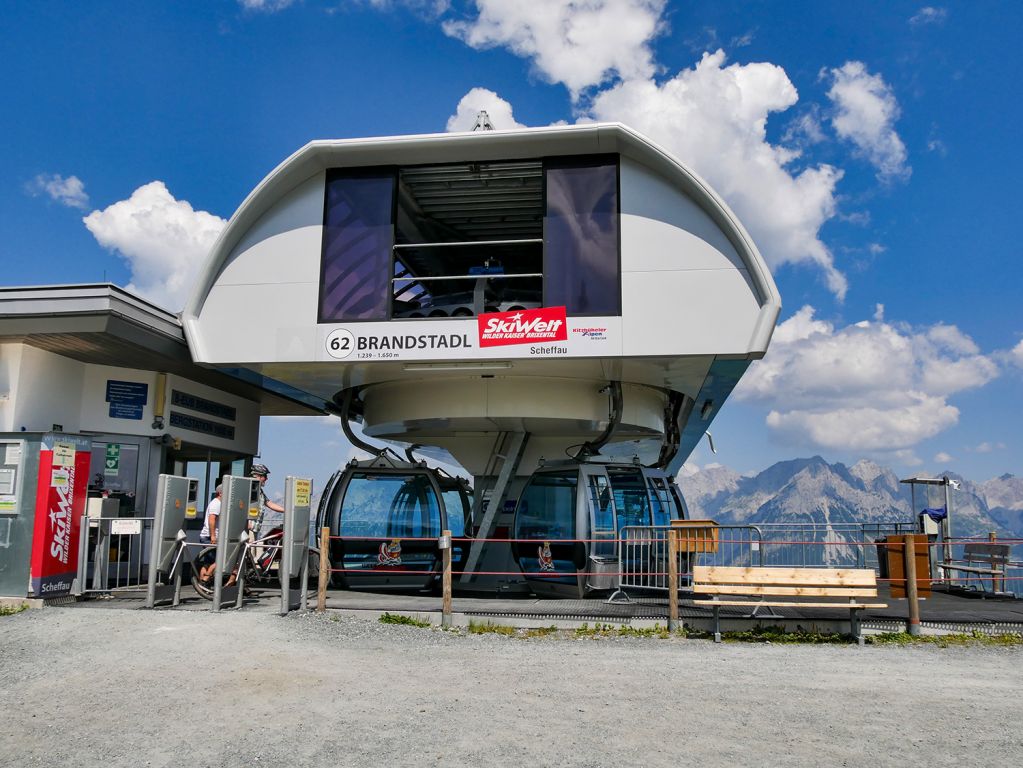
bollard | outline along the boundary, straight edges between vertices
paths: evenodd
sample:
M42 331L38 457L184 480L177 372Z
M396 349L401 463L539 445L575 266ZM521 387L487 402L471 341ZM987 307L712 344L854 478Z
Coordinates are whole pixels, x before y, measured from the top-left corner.
M908 534L904 537L905 549L904 559L905 563L906 591L908 606L908 634L912 636L919 636L921 632L920 623L918 594L915 555L915 543L913 534Z
M452 551L451 530L444 530L438 543L442 553L443 570L442 575L442 628L450 628L452 624Z
M324 612L326 607L326 592L329 581L331 566L330 567L329 548L330 531L329 527L321 527L320 543L319 574L317 604L316 612Z
M678 627L679 617L678 594L678 536L676 530L668 529L668 632L675 632Z
M1000 591L1004 590L1005 586L1004 580L999 580L995 574L992 574L992 593L996 594ZM997 536L995 531L990 531L988 535L988 539L990 543L995 543L997 540ZM992 571L997 569L993 561L993 554L992 557Z

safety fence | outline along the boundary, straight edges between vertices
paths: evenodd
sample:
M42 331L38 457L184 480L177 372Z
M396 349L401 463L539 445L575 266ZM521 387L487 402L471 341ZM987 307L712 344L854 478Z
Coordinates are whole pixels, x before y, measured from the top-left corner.
M148 543L151 539L154 518L112 518L108 517L92 518L86 515L81 518L81 535L79 541L78 571L74 594L79 597L91 594L138 590L145 587L147 580L145 569L148 559Z
M742 567L755 585L757 569L789 570L782 576L771 573L770 577L816 585L807 594L832 594L845 577L862 580L858 573L871 572L870 585L888 583L891 598L906 598L906 630L911 634L921 633L920 598L935 590L979 590L990 596L1023 596L1023 539L978 539L934 540L925 534L903 533L909 525L848 525L841 531L815 526L774 526L768 539L760 526L719 526L710 521L685 521L671 526L624 527L618 539L485 539L489 542L518 546L520 572L473 571L474 576L520 575L537 588L545 579L595 591L614 589L609 601L629 599L629 591L660 593L666 600L669 632L679 626L679 601L685 588L693 588L696 566ZM328 556L320 556L316 609L324 612L327 591L333 577L383 577L377 584L399 585L401 576L416 580L419 588L440 582L443 596L442 626L451 626L453 550L480 539L454 537L446 530L439 536L399 536L355 537L331 536L329 528L320 529L320 553L342 558L332 565ZM849 609L851 632L860 642L858 608L879 606L850 603L828 604ZM758 615L756 593L743 586L735 593L748 595L741 603L754 609L746 618L781 618ZM351 569L346 554L354 549L359 551L359 561ZM408 544L417 553L413 561L402 560ZM612 562L618 569L617 584L608 578ZM797 596L802 593L779 588L778 592ZM616 556L609 556L608 543L613 544ZM844 562L859 548L851 564ZM790 562L797 551L799 565ZM799 605L799 601L769 604ZM825 607L812 601L806 607Z
M518 557L520 571L473 570L475 576L523 576L532 581L571 581L593 592L609 591L613 600L627 600L630 592L668 595L674 582L677 592L691 588L694 566L716 566L868 569L878 574L878 584L890 583L893 593L907 587L905 547L913 546L916 578L922 590L966 591L991 596L1023 596L1023 540L986 538L974 539L935 540L913 532L913 524L896 522L879 524L718 526L707 521L686 521L684 526L631 526L622 529L618 539L539 539L489 538L483 541L517 547L518 553L529 552L529 557ZM327 557L320 557L320 604L333 579L380 578L395 586L404 578L428 585L451 573L451 550L465 549L475 539L449 536L335 536L325 529L321 531L320 552L344 551L343 560L332 565ZM581 547L594 554L571 563L557 553ZM668 553L675 549L674 564Z

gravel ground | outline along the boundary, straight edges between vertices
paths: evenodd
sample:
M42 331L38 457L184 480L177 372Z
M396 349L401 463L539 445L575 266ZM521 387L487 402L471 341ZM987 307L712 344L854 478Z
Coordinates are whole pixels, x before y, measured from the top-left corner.
M0 766L97 766L452 766L756 765L760 766L1015 765L1023 755L1019 692L1023 683L1023 651L1017 648L858 647L722 644L699 640L636 638L521 638L458 634L313 614L223 613L49 607L0 619Z

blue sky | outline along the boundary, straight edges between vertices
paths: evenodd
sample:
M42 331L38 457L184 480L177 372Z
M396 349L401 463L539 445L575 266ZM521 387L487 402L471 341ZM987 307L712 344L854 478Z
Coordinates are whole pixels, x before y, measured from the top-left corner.
M211 241L248 192L278 163L309 140L459 130L484 106L498 127L618 119L653 137L711 182L744 221L773 269L785 309L769 357L755 368L713 425L719 455L700 447L694 463L720 462L742 471L760 470L777 460L818 453L835 462L870 457L903 473L951 469L978 480L1023 469L1023 312L1018 308L1021 252L1014 233L1023 163L1018 149L1021 3L765 2L685 4L652 0L523 3L426 0L212 0L202 3L7 3L0 38L5 73L0 121L0 253L7 285L111 280L177 310ZM297 466L314 466L318 478L349 453L334 427L323 421L273 420L264 423L262 452L279 476Z

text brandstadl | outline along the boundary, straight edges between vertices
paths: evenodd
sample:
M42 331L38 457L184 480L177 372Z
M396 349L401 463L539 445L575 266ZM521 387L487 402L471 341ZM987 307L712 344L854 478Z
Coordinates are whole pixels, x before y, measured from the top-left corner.
M472 345L467 334L426 334L414 335L369 336L358 336L356 348L360 351L373 350L402 350L427 349L471 348Z

